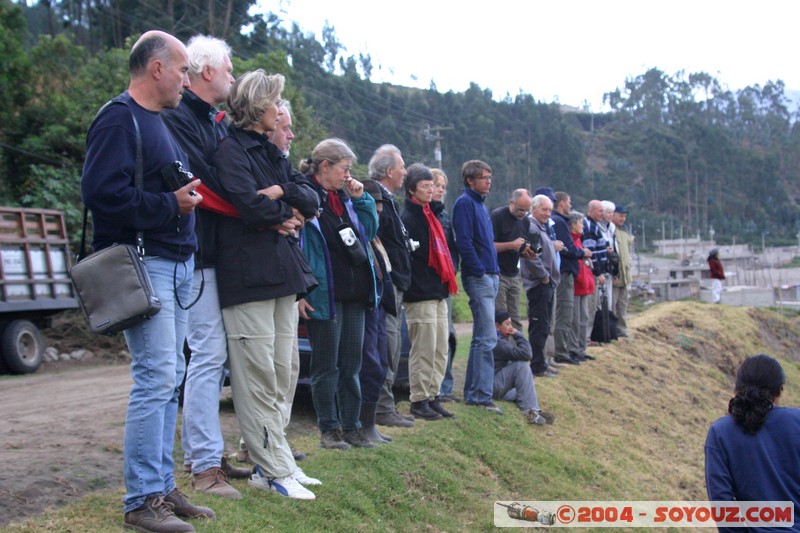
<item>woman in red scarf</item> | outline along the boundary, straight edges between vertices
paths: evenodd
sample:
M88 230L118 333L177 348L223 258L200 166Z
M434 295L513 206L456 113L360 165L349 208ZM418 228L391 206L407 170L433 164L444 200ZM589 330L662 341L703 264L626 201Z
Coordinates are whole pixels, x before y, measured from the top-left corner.
M438 420L455 416L441 406L439 394L441 384L444 378L448 357L448 325L447 296L457 292L454 268L443 229L430 206L433 195L434 182L431 170L424 165L417 163L408 167L405 184L407 197L401 218L412 242L412 284L404 294L404 303L411 344L409 359L409 371L411 414L424 420Z
M573 323L576 328L576 343L571 349L572 355L580 360L593 359L586 353L587 343L586 333L589 319L589 306L590 296L595 293L595 280L592 268L591 259L586 258L579 260L579 275L575 278L574 291ZM575 246L579 249L584 249L581 238L584 228L584 215L576 211L571 211L568 216L569 229Z

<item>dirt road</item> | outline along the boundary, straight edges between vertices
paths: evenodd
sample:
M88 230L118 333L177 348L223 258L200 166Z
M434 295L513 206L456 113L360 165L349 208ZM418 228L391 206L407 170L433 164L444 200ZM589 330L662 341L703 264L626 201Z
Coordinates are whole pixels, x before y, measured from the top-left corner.
M41 513L48 508L63 506L82 497L92 491L122 487L122 448L125 414L131 382L129 366L123 357L109 355L119 347L100 347L98 358L83 363L71 362L47 363L35 374L20 376L0 376L0 404L3 413L0 428L0 527ZM308 392L295 398L290 437L316 431L315 416ZM227 388L219 411L223 433L233 441L238 434L238 425ZM471 332L471 324L455 324L459 335Z
M88 491L117 487L122 484L121 451L125 412L131 380L127 364L92 368L81 367L53 373L47 372L15 377L6 377L0 381L0 402L3 414L0 426L0 456L2 460L0 471L0 526L37 514L50 507L63 505L81 497Z

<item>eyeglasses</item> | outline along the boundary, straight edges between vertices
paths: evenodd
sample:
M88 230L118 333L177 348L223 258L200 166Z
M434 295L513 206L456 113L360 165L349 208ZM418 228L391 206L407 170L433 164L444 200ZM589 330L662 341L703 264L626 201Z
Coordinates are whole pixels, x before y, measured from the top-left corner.
M345 175L350 174L352 167L351 165L345 165L343 166L338 163L335 163L331 161L328 161L329 165L333 167L337 167L342 170Z

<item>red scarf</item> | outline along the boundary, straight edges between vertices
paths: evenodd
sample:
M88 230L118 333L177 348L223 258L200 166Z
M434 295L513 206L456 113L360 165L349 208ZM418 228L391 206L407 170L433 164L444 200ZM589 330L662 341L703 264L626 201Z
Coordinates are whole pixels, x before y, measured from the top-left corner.
M195 189L200 193L204 200L197 206L203 209L216 213L237 218L240 218L240 215L234 206L220 197L209 188L202 183Z
M409 198L410 201L421 206L424 215L429 228L429 251L428 266L432 268L440 277L443 283L447 285L450 294L457 294L457 286L453 264L442 226L432 211L429 204L423 204L413 198Z
M338 193L338 191L325 189L317 179L315 175L310 178L313 182L321 186L326 191L327 195L327 200L326 204L335 215L341 218L344 213L345 208L343 203Z

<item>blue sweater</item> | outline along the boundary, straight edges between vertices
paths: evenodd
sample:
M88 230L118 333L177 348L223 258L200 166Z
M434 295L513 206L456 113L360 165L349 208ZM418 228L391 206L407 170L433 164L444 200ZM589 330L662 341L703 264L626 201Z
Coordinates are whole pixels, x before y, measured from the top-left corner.
M460 254L462 276L469 276L480 277L486 274L499 274L499 267L496 250L494 246L494 233L489 213L484 203L485 197L478 194L471 189L466 189L456 200L453 207L452 221L456 237L456 245Z
M93 247L96 252L115 243L135 244L135 234L138 229L144 232L146 254L184 262L195 252L197 244L194 228L194 215L180 216L176 195L166 189L160 170L174 161L181 161L184 167L188 168L187 158L165 125L159 113L150 111L138 105L126 91L121 96L131 108L118 104L110 105L93 123L87 134L85 162L81 182L81 194L84 204L92 211L93 227ZM136 150L136 138L131 111L135 114L143 142L143 190L136 189L134 185Z
M749 435L729 416L722 417L712 424L709 430L705 446L705 475L709 501L782 501L791 500L794 504L795 531L800 530L800 409L776 407L768 415L764 425L755 435ZM772 531L772 528L751 528L758 531ZM773 531L788 531L784 527Z

